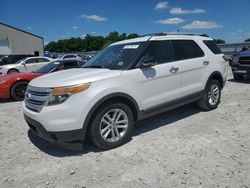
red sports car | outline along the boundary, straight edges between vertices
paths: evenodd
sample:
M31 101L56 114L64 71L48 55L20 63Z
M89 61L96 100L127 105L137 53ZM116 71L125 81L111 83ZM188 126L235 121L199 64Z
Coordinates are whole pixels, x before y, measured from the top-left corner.
M12 98L15 100L19 101L24 99L26 87L31 80L35 78L43 75L49 73L68 69L75 68L80 68L86 62L79 60L56 60L52 62L31 73L20 73L4 75L0 76L0 98Z

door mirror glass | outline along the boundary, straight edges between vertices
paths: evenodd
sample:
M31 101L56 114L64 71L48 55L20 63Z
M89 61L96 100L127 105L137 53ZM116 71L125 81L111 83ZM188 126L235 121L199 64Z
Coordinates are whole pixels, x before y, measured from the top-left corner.
M157 64L154 57L150 56L144 56L141 60L139 64L139 67L144 68L152 67L153 66Z

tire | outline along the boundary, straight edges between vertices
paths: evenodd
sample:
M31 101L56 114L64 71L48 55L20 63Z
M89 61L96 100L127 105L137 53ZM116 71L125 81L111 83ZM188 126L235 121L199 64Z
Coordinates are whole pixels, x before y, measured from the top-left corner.
M203 93L203 94L202 98L198 101L198 106L204 110L208 110L206 111L212 110L217 108L220 102L221 92L221 86L217 80L210 80L207 84L207 85Z
M9 74L18 73L19 71L15 69L11 69L6 73Z
M233 74L234 80L243 80L244 78L244 76L242 75L237 74Z
M133 125L134 121L132 112L130 108L126 105L122 103L118 102L110 102L103 105L101 106L94 115L94 117L89 129L88 135L90 139L91 142L98 147L105 150L115 148L123 144L130 138L131 138L131 134L133 129ZM118 122L116 121L120 121L120 125L116 123ZM116 117L115 115L116 112Z
M25 96L25 93L28 83L27 81L18 81L20 82L16 82L11 88L11 96L14 100L19 101L23 100Z

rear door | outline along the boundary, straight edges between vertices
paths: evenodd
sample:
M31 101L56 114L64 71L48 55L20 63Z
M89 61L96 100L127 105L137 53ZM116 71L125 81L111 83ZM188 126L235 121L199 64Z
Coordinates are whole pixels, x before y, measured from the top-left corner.
M202 79L202 75L203 69L209 64L206 64L205 55L201 48L198 45L194 40L172 40L172 43L175 55L175 62L176 68L177 66L179 70L178 73L180 78L181 86L180 95L184 97L201 91L203 88Z

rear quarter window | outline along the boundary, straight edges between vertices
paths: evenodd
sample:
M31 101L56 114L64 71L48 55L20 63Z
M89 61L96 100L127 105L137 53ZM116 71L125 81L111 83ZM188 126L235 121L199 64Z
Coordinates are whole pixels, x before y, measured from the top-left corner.
M195 41L191 40L172 40L172 44L174 49L175 56L175 60L183 60L187 59L203 57L204 56L204 52L202 50Z
M206 46L215 54L221 54L222 53L220 49L216 43L215 41L211 40L205 40L203 41Z

